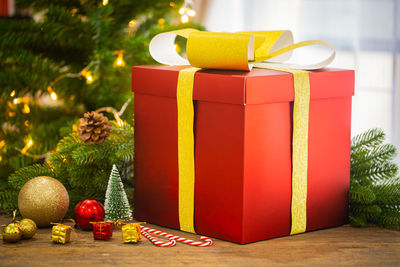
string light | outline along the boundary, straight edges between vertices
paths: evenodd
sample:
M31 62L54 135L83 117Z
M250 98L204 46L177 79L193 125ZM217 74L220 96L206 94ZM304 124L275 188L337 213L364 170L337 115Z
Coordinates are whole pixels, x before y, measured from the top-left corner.
M50 96L53 101L57 100L57 94L54 92L53 91L50 95Z
M18 98L14 98L13 102L14 104L18 104L20 101L20 99Z
M1 140L3 141L0 141L0 149L2 149L5 145L5 143L6 145L5 140Z
M81 71L81 75L85 77L87 84L91 84L93 81L93 77L91 71L90 71L85 68Z
M15 90L13 90L10 95L12 97L14 97L16 93Z
M189 21L189 17L185 14L186 15L182 15L181 20L182 23L188 23Z
M21 151L22 154L26 154L26 153L33 145L33 141L31 137L28 137L25 141L25 146Z
M193 4L194 3L190 0L185 0L183 6L179 9L179 13L181 16L181 22L184 23L188 23L190 18L190 17L194 17L196 15L196 11L191 8L191 7Z
M117 120L117 125L121 127L125 126L124 125L124 122L120 117L118 113L119 112L113 111L114 118Z
M114 62L114 66L118 67L122 67L125 66L125 62L123 58L123 52L126 50L122 50L114 52L118 54L118 55L115 61Z
M25 126L28 127L30 126L30 124L28 120L27 119L24 123Z
M112 111L112 112L114 116L114 117L117 121L118 126L122 127L124 124L123 119L122 121L117 111L115 110Z
M131 27L131 28L135 26L137 22L135 21L137 20L131 19L133 20L129 21L129 27Z
M174 2L170 2L169 4L171 7L175 7L175 3Z
M124 125L124 121L120 119L118 120L117 121L118 126L123 127Z
M191 9L190 9L185 13L189 16L192 17L196 15L196 14L195 10Z
M72 16L75 16L78 11L78 9L77 8L73 8L72 10L71 8L71 12Z
M103 0L102 2L103 6L106 6L107 5L109 1L107 0Z
M123 120L120 118L120 114L122 115L125 110L127 105L129 104L130 100L128 100L128 101L124 103L123 107L122 107L120 112L118 112L115 108L111 107L106 107L100 108L94 111L98 112L102 112L104 111L110 113L112 113L113 114L118 126L122 127L125 125Z
M22 112L26 114L30 113L30 109L28 104L26 103L25 102Z
M132 35L134 31L134 28L136 24L137 23L135 19L131 19L133 20L129 21L128 26L129 24L129 28L128 31L129 35Z
M165 19L161 18L158 20L158 24L162 25L163 24L165 23Z
M53 101L56 101L57 99L57 95L54 91L51 86L48 86L47 89L49 93L50 97Z
M125 65L125 64L122 58L118 58L117 60L117 64L118 66L122 66Z
M9 112L8 113L8 117L13 117L17 114L16 113L11 111Z

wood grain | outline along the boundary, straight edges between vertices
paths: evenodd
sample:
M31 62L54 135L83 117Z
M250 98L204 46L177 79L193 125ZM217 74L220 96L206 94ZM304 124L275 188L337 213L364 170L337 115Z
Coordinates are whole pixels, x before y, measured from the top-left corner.
M354 228L346 224L345 226L316 231L294 236L278 238L245 245L240 245L215 239L214 245L207 248L194 247L179 243L175 247L167 248L156 247L144 237L138 244L123 244L120 230L114 231L113 237L108 241L93 240L92 231L77 231L79 237L72 236L72 241L64 245L50 243L51 228L40 228L34 238L30 240L25 240L12 244L0 242L0 266L134 266L179 266L183 265L198 266L238 266L242 267L253 266L346 266L400 266L400 232L373 227L363 228ZM147 226L191 239L198 240L198 236L152 225ZM5 224L11 220L3 214L0 218L0 224Z

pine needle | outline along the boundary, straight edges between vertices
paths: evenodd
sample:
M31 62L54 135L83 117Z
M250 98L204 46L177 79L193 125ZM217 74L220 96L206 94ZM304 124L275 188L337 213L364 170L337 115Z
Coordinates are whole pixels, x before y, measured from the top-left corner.
M393 159L396 154L396 150L394 146L389 144L383 144L385 135L383 131L379 129L371 129L357 136L352 139L351 158L350 205L349 214L350 223L357 227L363 227L371 223L377 224L383 227L400 230L400 178L398 175L398 166L393 163Z

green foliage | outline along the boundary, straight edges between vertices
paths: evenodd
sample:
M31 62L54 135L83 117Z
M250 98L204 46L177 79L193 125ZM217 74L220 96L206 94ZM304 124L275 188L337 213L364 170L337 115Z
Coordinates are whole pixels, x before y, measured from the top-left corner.
M359 227L363 227L370 223L377 224L383 227L400 230L400 177L398 177L398 166L392 162L393 159L396 154L396 150L394 146L389 144L383 144L385 137L384 131L378 129L371 129L353 138L351 144L351 170L350 193L350 213L349 218L352 225Z
M376 197L373 191L368 187L363 186L359 185L354 185L353 184L352 189L350 192L350 200L351 198L354 203L362 204L360 203L368 204L373 203L376 198Z
M33 164L35 165L28 166L24 168L20 169L11 175L9 179L9 185L14 188L20 190L26 182L32 178L39 176L48 176L53 177L55 174L48 164Z
M126 193L117 168L116 165L113 165L108 184L106 193L104 206L105 210L105 219L110 220L116 221L121 220L128 220L126 221L132 220L132 213Z
M37 164L20 169L14 173L9 178L9 184L12 189L11 194L19 191L28 180L38 176L48 176L53 177L62 182L68 191L70 198L70 212L77 202L87 198L93 198L104 203L104 195L107 185L108 171L113 164L120 165L120 168L126 168L132 165L134 152L133 142L134 136L134 128L125 122L121 126L115 121L111 121L111 133L104 143L100 144L84 144L78 137L77 132L73 132L58 143L57 149L50 154L48 163L44 164ZM130 170L122 177L124 182L129 185L132 179L132 171ZM16 208L16 202L6 202L14 204L3 208L9 210ZM125 153L121 153L119 148L129 146L129 149L124 150ZM13 196L3 196L7 199L11 199Z
M352 138L351 143L351 150L354 151L359 150L363 148L371 148L382 143L385 139L385 133L380 129L371 129L367 131L356 136Z
M160 0L127 0L109 1L108 5L103 6L102 1L48 0L15 0L19 8L30 8L35 16L23 18L0 18L0 179L0 209L9 210L16 206L16 191L25 180L40 172L48 158L48 152L55 149L60 139L62 139L58 146L59 151L50 155L50 163L59 165L54 168L54 176L63 181L73 190L72 197L80 200L87 196L103 199L108 176L101 170L108 170L112 163L120 163L125 177L132 176L132 168L128 163L133 159L133 139L126 142L112 138L99 149L96 145L82 147L72 132L72 127L85 112L105 107L121 108L132 96L130 89L132 65L155 63L148 51L149 42L154 35L160 32L182 27L200 27L191 23L175 26L170 24L180 17L178 11L182 0L175 1L176 7L169 6L170 1ZM133 105L129 104L121 118L132 125ZM113 66L120 50L126 51L122 54L127 65L119 67ZM94 78L92 83L87 83L85 78L80 74L83 69L90 70ZM33 145L28 151L29 155L20 153L29 137L33 139ZM69 168L61 168L62 156L67 156ZM58 97L56 102L50 99L49 85ZM134 18L137 22L132 30L127 25ZM116 127L113 138L123 138ZM156 23L161 18L165 18L165 24ZM40 164L30 168L19 169L33 164ZM130 130L126 124L121 131ZM132 192L132 184L125 191ZM21 100L17 104L13 102L16 98ZM26 112L25 106L29 106L30 112ZM9 185L7 178L18 169L9 179ZM89 188L86 192L85 182Z
M361 215L357 216L357 217L350 215L349 218L350 224L351 224L356 227L363 227L367 226L367 222L365 218Z

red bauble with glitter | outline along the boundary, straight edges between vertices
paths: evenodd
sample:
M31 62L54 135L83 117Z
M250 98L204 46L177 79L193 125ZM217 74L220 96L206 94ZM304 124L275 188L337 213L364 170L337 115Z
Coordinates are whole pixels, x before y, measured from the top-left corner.
M102 204L95 200L89 199L87 199L80 202L75 206L74 211L74 215L77 226L81 229L89 230L93 229L93 225L89 222L96 222L103 221L104 219L105 213Z

